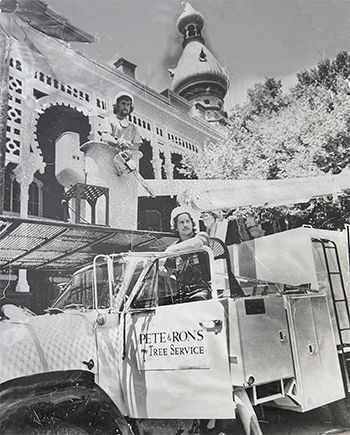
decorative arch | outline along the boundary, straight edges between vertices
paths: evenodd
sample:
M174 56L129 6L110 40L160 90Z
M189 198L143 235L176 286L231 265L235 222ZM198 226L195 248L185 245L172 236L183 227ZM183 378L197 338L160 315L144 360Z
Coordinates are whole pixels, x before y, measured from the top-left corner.
M45 165L45 171L41 174L35 172L35 177L43 183L43 203L42 208L43 216L48 218L65 220L64 211L62 206L62 202L64 195L64 187L57 181L55 173L56 163L56 142L63 132L69 131L75 132L79 134L81 144L88 141L92 128L90 118L90 111L81 105L73 103L64 99L57 100L51 96L40 98L40 109L36 115L35 128L35 139L41 151Z
M81 113L89 119L89 123L92 130L93 126L92 118L93 114L92 108L83 104L79 104L79 101L74 101L61 95L54 94L39 98L36 103L36 113L37 111L35 122L35 128L37 125L37 123L41 115L50 107L59 106L72 108L74 110Z

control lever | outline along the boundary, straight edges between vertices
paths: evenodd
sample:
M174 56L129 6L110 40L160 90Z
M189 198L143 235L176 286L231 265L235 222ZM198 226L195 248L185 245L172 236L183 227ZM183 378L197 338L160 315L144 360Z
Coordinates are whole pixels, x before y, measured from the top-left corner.
M134 175L138 182L144 187L151 197L155 198L155 194L149 185L146 181L137 170L137 165L136 161L132 157L130 151L121 151L116 154L113 160L117 171L118 177L126 173L130 173Z

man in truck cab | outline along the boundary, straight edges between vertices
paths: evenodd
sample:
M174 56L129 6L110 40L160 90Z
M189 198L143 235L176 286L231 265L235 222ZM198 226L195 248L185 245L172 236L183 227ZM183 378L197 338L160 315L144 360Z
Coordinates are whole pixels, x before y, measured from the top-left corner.
M179 294L179 298L178 302L188 302L209 299L211 298L210 273L209 260L207 253L203 252L197 252L175 256L179 252L189 249L193 250L200 249L203 245L209 246L209 236L204 232L196 233L196 226L192 211L185 207L179 206L172 210L170 223L172 230L176 232L179 238L176 242L167 248L165 252L174 254L174 257L167 259L162 268L162 272L163 276L168 276L176 281Z
M167 259L164 265L168 275L173 276L176 280L180 294L180 298L179 302L188 302L204 300L212 298L211 290L209 257L206 252L196 252ZM170 220L170 228L175 231L179 239L167 248L165 252L176 254L185 249L190 249L194 251L204 246L209 246L209 237L207 233L203 231L197 234L196 229L196 220L191 209L183 206L178 206L172 210ZM197 433L200 429L201 433L225 435L215 420L195 420L190 433Z

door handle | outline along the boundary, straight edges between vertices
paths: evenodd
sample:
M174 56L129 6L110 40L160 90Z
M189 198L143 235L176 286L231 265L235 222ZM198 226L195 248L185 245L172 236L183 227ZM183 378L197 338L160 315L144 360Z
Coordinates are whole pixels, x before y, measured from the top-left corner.
M207 332L213 332L216 334L215 335L221 332L223 328L223 324L222 320L217 320L219 319L215 320L212 320L199 322L200 327Z
M319 348L317 343L309 343L308 347L309 353L309 355L315 355L319 353Z
M288 334L287 330L280 330L279 333L280 342L283 343L287 343L288 341Z

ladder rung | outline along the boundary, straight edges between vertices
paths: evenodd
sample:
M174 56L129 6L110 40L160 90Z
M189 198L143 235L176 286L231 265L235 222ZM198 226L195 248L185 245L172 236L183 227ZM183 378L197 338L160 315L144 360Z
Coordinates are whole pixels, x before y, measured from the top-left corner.
M338 354L340 350L341 353L348 354L348 353L346 350L344 353L344 349L346 349L350 346L349 345L345 345L343 346L338 348ZM350 361L350 357L348 355L345 359L345 361L348 361L346 362Z
M329 272L329 275L341 275L341 272L339 271L332 271L334 272Z
M345 327L347 328L339 328L339 331L350 330L350 327Z
M346 346L342 346L344 347L339 347L337 348L338 352L338 354L342 354L345 357L345 354L346 356L348 352L345 350L344 352L344 348L345 349L348 347ZM347 358L344 358L345 362L349 361L349 359Z

